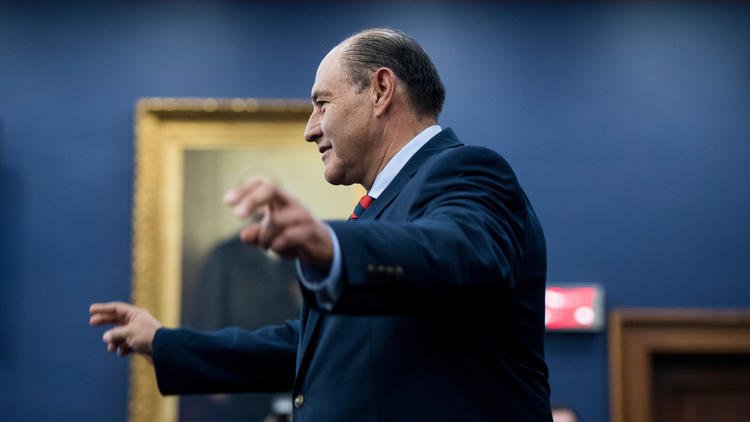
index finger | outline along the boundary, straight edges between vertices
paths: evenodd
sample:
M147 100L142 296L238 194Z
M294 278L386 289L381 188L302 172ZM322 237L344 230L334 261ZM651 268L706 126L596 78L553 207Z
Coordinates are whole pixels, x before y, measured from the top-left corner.
M254 177L239 186L226 192L224 198L225 204L231 206L237 205L245 196L261 185L272 183L268 179L260 177Z
M282 205L288 202L287 198L282 190L273 184L269 183L261 183L245 191L243 196L237 202L234 206L235 216L245 219L266 205L273 207L273 204L277 204Z
M91 304L89 310L91 315L92 314L107 313L119 315L123 315L127 313L133 306L129 304L124 302L110 302L108 303L97 303Z

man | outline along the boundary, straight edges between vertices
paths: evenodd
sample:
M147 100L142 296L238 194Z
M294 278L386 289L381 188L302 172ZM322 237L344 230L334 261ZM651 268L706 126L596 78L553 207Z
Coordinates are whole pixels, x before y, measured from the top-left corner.
M312 92L313 110L305 131L305 140L316 143L324 163L326 180L333 184L362 184L368 192L348 221L320 222L295 198L265 180L254 180L228 193L225 199L241 219L265 209L262 221L248 224L241 232L242 241L268 248L283 256L297 258L304 303L300 319L248 333L234 329L210 333L164 328L145 311L122 303L92 305L91 324L120 323L103 335L109 350L124 354L134 351L153 358L159 388L163 394L208 393L222 391L293 391L294 421L467 420L550 421L549 390L543 352L543 324L546 257L543 235L535 214L508 164L492 150L462 145L451 130L436 125L445 93L434 65L418 43L396 30L374 29L355 34L331 50L319 66Z

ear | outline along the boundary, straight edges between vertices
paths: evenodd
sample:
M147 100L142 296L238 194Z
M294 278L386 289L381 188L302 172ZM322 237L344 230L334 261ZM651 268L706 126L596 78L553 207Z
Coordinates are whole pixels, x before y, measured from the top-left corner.
M389 109L393 103L397 87L398 79L393 71L388 68L383 67L376 70L373 75L371 83L372 103L376 117L385 114Z

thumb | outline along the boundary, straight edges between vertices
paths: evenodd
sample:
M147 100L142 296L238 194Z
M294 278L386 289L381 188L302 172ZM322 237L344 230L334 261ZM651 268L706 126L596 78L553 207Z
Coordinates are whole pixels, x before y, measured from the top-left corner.
M127 337L130 332L130 328L128 325L124 325L113 328L107 331L103 334L103 338L104 342L117 346L127 341Z

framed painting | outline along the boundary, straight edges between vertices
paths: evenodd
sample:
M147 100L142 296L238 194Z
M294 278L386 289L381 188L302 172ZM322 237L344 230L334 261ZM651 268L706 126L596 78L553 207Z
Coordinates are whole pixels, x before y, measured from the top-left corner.
M299 198L319 217L325 219L345 219L364 190L358 187L333 187L324 181L322 163L316 148L302 138L311 107L308 101L298 100L208 99L146 98L138 102L136 112L136 177L134 201L133 303L148 310L167 327L186 326L208 330L233 325L250 329L296 317L300 300L292 263L240 242L237 234L245 222L238 220L222 201L225 192L250 177L260 175L271 179ZM285 404L279 398L269 395L223 395L179 397L162 397L158 391L152 366L145 359L131 359L129 407L129 420L133 422L191 420L262 420L264 415Z

